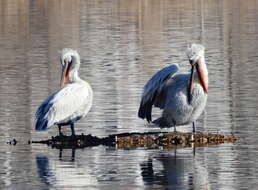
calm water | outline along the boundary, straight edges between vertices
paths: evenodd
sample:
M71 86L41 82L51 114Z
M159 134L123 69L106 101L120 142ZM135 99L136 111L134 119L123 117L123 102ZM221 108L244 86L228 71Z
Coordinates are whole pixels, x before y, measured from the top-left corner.
M177 0L132 0L128 1L112 0L57 0L53 1L41 0L0 0L0 172L0 189L92 189L246 189L255 189L258 185L258 101L257 97L258 91L258 2L254 0L247 1ZM65 150L61 152L46 146L28 145L27 141L31 139L45 139L57 133L55 128L45 132L34 132L34 115L38 104L59 87L60 71L58 51L64 47L76 48L80 53L82 60L80 75L92 85L94 92L94 102L90 114L76 125L77 132L89 133L99 136L105 136L115 133L138 131L157 131L157 128L148 128L145 122L137 117L137 111L143 86L152 74L168 64L177 63L186 71L190 68L184 52L187 44L192 42L203 43L206 47L206 61L208 65L210 81L208 105L204 114L198 122L197 130L202 131L218 131L229 134L234 133L241 138L236 144L225 144L217 146L196 148L194 156L192 148L174 150L118 149L101 146L79 150ZM9 146L4 143L14 137L19 141L17 146ZM192 130L186 126L177 129L183 131Z

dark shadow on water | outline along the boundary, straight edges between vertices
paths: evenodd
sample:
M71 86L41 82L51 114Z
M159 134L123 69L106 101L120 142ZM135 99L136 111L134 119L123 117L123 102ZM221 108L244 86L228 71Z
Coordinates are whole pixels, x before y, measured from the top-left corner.
M71 162L75 161L76 148L72 148L71 158L70 161L73 161ZM63 160L63 149L59 149L59 160Z
M37 156L36 159L36 163L38 170L38 175L41 180L45 185L46 183L46 188L43 189L51 189L51 187L54 181L55 181L55 177L51 171L50 168L49 164L49 160L47 156Z
M57 175L53 169L50 165L51 160L49 160L49 157L45 156L36 156L36 163L38 176L43 184L44 184L44 188L43 186L42 189L52 189L52 186L57 183L56 175ZM59 154L57 155L59 160L59 161L70 162L74 162L75 160L75 149L72 149L71 153L72 154L67 157L68 156L63 156L63 154L65 150L63 149L59 149Z
M88 154L90 149L79 149L83 151L76 152L76 149L59 149L59 151L52 149L56 153L54 157L48 156L36 156L36 164L39 178L43 185L43 189L49 189L59 183L60 176L66 176L67 180L69 179L71 172L80 173L81 177L94 175L98 176L100 180L112 182L122 179L127 175L124 174L118 175L121 169L120 163L126 164L125 160L118 159L109 166L105 164L107 159L116 157L118 153L122 155L124 154L133 156L135 152L143 151L148 154L138 161L129 159L127 160L131 160L132 168L136 165L139 170L137 173L140 177L144 185L148 189L177 189L181 190L186 189L193 189L197 186L208 183L207 179L206 170L198 161L195 156L195 147L190 148L169 150L139 149L127 149L120 152L120 148L112 150L113 153L107 152L105 154L105 148L100 150L106 158L101 160L93 161L86 159L83 161L79 159L81 155L77 155L77 161L76 158L76 153L79 154L79 153L87 155L85 158L92 158L92 155ZM101 164L101 168L97 167ZM72 182L76 183L76 179ZM129 167L127 171L131 170ZM199 154L197 150L197 156Z
M159 154L156 156L152 156L148 157L148 159L140 164L142 178L145 185L150 186L159 185L165 187L165 189L193 189L193 175L191 167L193 167L193 160L191 159L186 159L182 157L178 157L175 151L175 155L165 154Z

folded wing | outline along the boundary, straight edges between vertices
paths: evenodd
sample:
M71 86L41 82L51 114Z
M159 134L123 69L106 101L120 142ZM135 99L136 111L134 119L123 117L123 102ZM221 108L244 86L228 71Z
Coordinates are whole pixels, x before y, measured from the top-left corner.
M69 84L52 95L47 98L39 107L36 113L36 121L35 130L45 130L60 122L67 122L76 118L77 117L81 117L88 113L87 107L90 107L91 105L90 95L87 86L82 85L78 84Z
M171 65L166 67L159 71L154 75L151 78L146 84L144 87L144 89L138 113L138 116L143 119L146 118L148 122L151 122L152 120L151 114L153 105L157 107L163 108L164 103L164 99L163 94L165 89L164 88L167 81L167 80L175 75L179 69L178 65L177 64L173 64Z

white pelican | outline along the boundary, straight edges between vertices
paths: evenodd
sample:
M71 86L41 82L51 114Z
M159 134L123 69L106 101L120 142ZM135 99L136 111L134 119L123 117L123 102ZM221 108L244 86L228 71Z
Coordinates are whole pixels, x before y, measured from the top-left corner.
M193 123L193 132L195 132L195 121L202 113L206 105L208 89L208 72L205 61L204 54L204 46L197 44L191 44L187 49L186 53L192 67L190 73L179 73L179 67L177 64L173 64L157 72L147 83L144 87L140 107L138 112L138 116L143 119L146 118L148 122L152 121L151 113L152 111L152 106L158 107L163 110L162 116L153 122L161 127L170 127L174 126L174 130L176 131L176 126Z
M77 51L70 49L66 48L62 50L60 59L62 67L61 88L54 93L46 99L43 102L39 107L36 113L36 121L35 130L45 130L54 126L58 126L59 130L59 135L62 135L61 128L63 126L70 125L71 129L72 135L75 135L74 127L74 123L86 115L89 111L92 105L93 96L93 92L91 86L85 81L84 81L79 77L78 72L80 65L80 57Z

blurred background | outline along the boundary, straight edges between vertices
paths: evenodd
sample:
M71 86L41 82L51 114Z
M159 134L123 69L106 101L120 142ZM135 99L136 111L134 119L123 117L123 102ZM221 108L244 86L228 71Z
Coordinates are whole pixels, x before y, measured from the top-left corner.
M75 0L0 0L0 156L0 189L7 189L90 189L251 189L257 187L258 165L256 161L258 146L257 109L258 75L258 4L256 0L238 1L186 0ZM180 150L159 150L137 149L125 150L100 146L81 150L63 150L61 157L59 151L45 146L27 145L28 140L45 139L57 134L57 127L45 132L35 132L34 127L34 116L38 105L49 95L59 88L61 73L58 51L65 47L77 49L81 56L80 76L91 84L94 92L93 106L88 116L75 125L77 133L91 134L101 137L116 133L128 132L159 131L160 129L148 126L145 122L137 117L137 113L143 86L154 73L171 63L178 63L184 72L190 69L185 52L186 46L192 42L201 43L206 47L206 61L209 71L209 97L205 112L197 122L197 131L218 132L237 135L241 139L235 144L225 144L217 146L196 148L194 156L192 148ZM9 146L4 143L14 138L19 141L17 146ZM189 131L193 128L188 126L177 127L178 131ZM159 112L157 108L153 117L158 117Z

